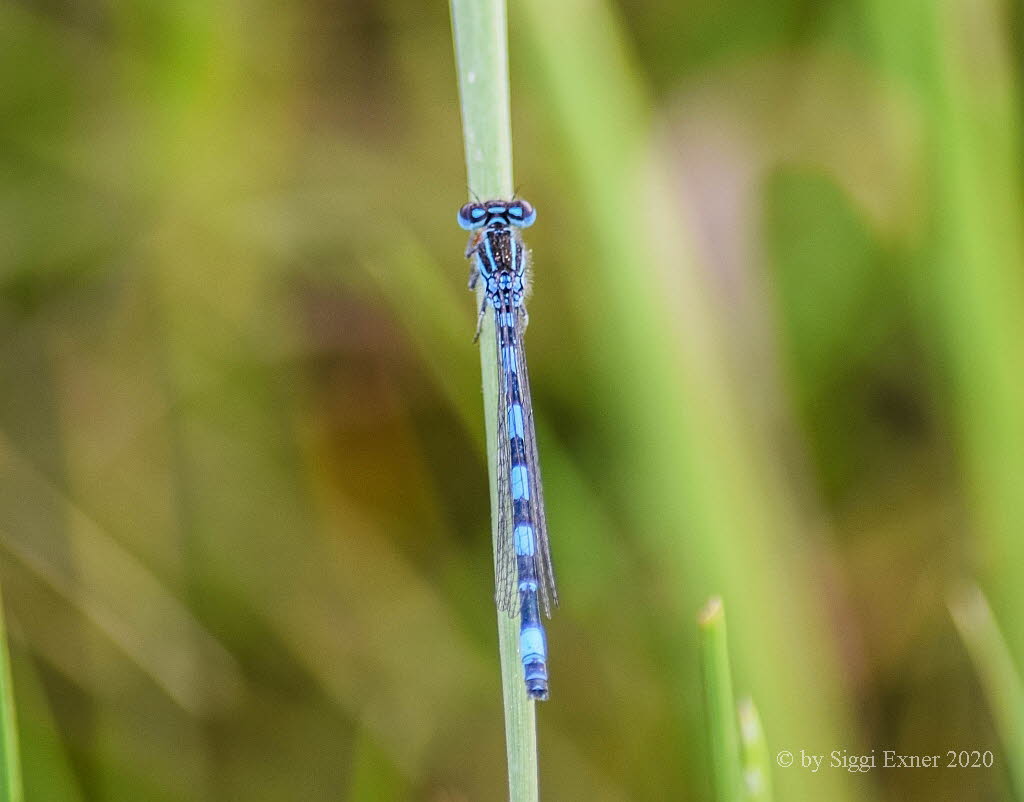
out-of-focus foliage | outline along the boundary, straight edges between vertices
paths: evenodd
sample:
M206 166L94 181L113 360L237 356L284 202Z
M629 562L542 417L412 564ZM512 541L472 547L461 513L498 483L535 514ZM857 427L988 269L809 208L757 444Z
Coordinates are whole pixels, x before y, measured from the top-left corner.
M492 592L488 499L475 320L455 211L467 196L448 16L444 4L13 0L0 10L0 556L27 800L497 800L506 786ZM770 752L943 754L949 749L994 750L993 769L774 771L779 800L1009 800L1012 779L997 725L1015 711L993 711L947 612L947 597L967 579L981 582L1017 671L1024 659L1024 315L1018 5L986 0L826 3L749 0L619 3L514 1L510 10L516 180L540 214L528 237L536 264L528 348L562 607L550 625L553 700L538 711L542 793L547 799L709 799L694 611L712 593L726 602L737 693L756 698Z

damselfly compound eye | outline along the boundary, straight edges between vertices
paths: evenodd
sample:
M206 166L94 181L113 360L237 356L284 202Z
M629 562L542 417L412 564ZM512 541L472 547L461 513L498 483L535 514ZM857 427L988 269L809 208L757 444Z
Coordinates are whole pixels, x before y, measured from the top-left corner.
M531 204L525 201L516 201L509 204L507 208L507 213L510 224L525 227L532 225L536 218L536 213Z
M476 203L469 203L460 208L458 215L458 223L463 229L470 230L481 227L484 223L487 216L487 212L483 205Z

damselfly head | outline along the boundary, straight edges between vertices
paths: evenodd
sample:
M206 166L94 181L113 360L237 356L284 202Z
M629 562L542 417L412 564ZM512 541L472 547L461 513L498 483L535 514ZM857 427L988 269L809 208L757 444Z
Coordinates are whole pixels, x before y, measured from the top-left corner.
M465 204L458 212L458 221L461 228L468 230L473 230L492 225L511 225L519 227L527 227L533 224L536 218L536 213L532 205L523 200L506 201L496 200L481 203L477 202Z

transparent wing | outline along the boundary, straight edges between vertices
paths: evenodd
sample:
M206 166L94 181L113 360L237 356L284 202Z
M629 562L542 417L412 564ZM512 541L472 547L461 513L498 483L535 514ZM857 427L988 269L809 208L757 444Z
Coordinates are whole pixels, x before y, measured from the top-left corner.
M528 372L523 346L526 315L524 309L504 305L495 311L495 332L496 356L499 369L498 404L498 534L495 570L497 607L513 616L519 613L517 559L515 550L511 474L511 453L509 445L508 414L510 399L518 395L523 409L523 430L526 460L528 464L530 517L535 537L534 568L545 613L550 616L552 606L559 605L550 551ZM512 326L502 326L501 321L511 319Z
M523 347L523 337L527 322L525 308L513 310L515 317L513 348L519 356L519 388L524 411L524 431L527 458L530 464L530 502L536 542L534 562L545 613L550 617L552 606L558 607L558 596L550 549L546 519L543 491L538 454L530 385L527 364Z
M509 440L508 425L509 369L506 360L511 344L508 340L507 331L500 324L503 309L496 309L494 323L496 350L496 362L498 367L497 452L498 469L497 474L498 520L497 545L495 562L496 606L511 616L518 614L517 567L513 535L513 515L511 481L511 456L508 444Z

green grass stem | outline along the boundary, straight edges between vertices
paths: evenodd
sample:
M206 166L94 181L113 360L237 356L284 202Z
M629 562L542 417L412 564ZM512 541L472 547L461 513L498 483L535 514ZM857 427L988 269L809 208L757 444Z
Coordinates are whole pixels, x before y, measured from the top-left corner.
M971 658L988 702L995 724L1005 748L1017 800L1024 800L1024 685L1015 665L1009 648L986 598L979 588L972 586L964 590L949 602L951 616Z
M504 0L451 0L451 13L462 116L468 182L471 193L483 199L511 197L513 190L506 6ZM534 706L525 693L518 653L518 621L498 611L498 627L505 719L507 756L510 800L538 800L538 767ZM487 316L480 337L480 348L492 511L492 536L497 556L498 510L496 465L498 372L495 358L493 320Z
M2 600L0 600L0 802L19 802L23 800L17 726L16 721L13 690Z
M749 697L740 700L737 710L739 726L743 794L746 802L772 802L771 773L771 761L759 714L755 705Z
M739 802L740 798L739 768L740 763L735 711L724 609L721 599L716 597L710 600L698 615L709 749L715 798L719 802Z

